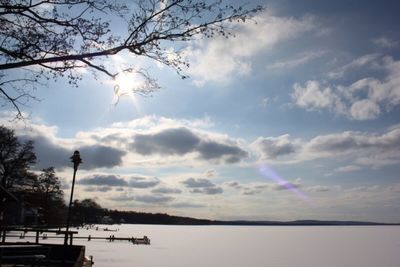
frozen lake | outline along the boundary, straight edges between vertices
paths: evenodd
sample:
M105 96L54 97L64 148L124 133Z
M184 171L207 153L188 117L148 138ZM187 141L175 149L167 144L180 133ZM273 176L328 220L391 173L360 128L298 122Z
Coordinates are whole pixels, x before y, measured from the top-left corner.
M290 226L283 227L279 226L174 226L144 225L99 226L99 227L119 228L119 232L109 232L89 231L94 235L134 236L139 238L146 234L151 240L151 246L133 245L127 242L83 241L76 242L87 246L87 255L93 255L96 267L104 266L173 267L242 267L246 266L259 267L271 266L276 267L291 267L295 266L314 267L347 267L375 267L379 266L392 267L398 267L400 262L400 227L392 226ZM79 235L87 235L88 230L81 230Z
M400 262L400 226L394 226L227 226L181 226L147 225L100 225L99 228L119 229L119 232L110 232L80 229L79 236L108 236L113 234L117 237L142 237L146 234L151 240L151 245L134 245L126 241L119 241L111 242L96 240L89 241L77 240L73 243L86 245L86 254L94 257L95 267L115 266L162 267L262 267L268 266L275 267L291 267L296 266L303 267L375 267L379 266L390 267L398 267Z

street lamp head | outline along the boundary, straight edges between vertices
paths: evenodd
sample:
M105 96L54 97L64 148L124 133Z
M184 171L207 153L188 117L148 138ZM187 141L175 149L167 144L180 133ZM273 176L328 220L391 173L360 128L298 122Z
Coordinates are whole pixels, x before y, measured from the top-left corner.
M73 155L69 158L72 160L70 161L74 163L74 168L76 171L80 163L82 163L82 159L81 159L79 151L75 150L77 151L74 151Z

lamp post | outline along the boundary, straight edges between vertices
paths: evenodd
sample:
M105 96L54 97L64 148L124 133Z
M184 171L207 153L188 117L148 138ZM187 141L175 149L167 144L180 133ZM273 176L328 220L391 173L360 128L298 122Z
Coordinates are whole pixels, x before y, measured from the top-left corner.
M68 243L68 234L70 222L71 214L71 209L73 197L75 180L77 170L80 163L82 163L82 158L81 160L79 151L74 151L73 155L70 158L74 165L73 166L74 170L73 175L72 185L70 199L68 209L67 219L65 236L64 241L64 245L67 245Z

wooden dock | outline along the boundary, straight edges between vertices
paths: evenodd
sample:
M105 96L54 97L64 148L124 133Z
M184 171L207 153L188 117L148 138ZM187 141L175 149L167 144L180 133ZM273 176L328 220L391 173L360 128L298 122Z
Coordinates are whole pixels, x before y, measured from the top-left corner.
M29 232L34 232L36 236L28 236L35 238L35 243L38 244L40 236L42 235L42 239L46 239L47 237L47 233L53 233L57 235L62 235L62 237L58 236L56 237L59 238L64 238L65 235L68 234L70 241L70 245L72 245L73 237L73 235L79 233L76 231L68 231L68 233L65 231L60 230L62 229L55 230L51 229L35 228L31 228L7 227L3 227L0 232L1 236L1 242L4 243L6 239L6 237L19 237L20 239L24 239L25 237L29 237L25 234ZM21 234L17 236L13 235L7 234L9 232L21 232Z
M96 240L106 240L110 242L119 241L126 241L131 242L134 244L139 244L150 245L150 239L146 236L142 237L144 238L126 237L119 237L112 235L111 235L108 237L99 237L88 235L90 236L76 236L73 238L78 239L86 239L87 241Z
M46 266L80 267L87 266L91 267L93 264L92 258L88 259L85 258L85 246L54 244L45 244L23 243L14 243L7 242L3 243L0 243L0 266Z
M67 233L69 237L70 245L72 245L74 239L83 239L88 241L95 240L103 240L111 242L118 241L127 241L137 245L150 245L150 240L146 235L141 238L133 237L119 237L114 235L106 236L90 236L92 235L84 236L77 236L78 231L68 231L68 232L60 230L43 229L35 228L8 228L2 230L2 242L5 242L6 237L16 237L20 239L30 238L34 238L36 244L39 244L39 239L45 240L48 239L64 239L65 234ZM13 234L8 232L22 232L19 234ZM33 232L36 234L34 235L30 235L26 233Z

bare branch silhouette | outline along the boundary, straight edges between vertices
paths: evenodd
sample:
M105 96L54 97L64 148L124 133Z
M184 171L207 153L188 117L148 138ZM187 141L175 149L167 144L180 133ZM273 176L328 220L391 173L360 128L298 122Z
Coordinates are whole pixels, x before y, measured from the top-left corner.
M210 38L216 35L232 37L231 24L239 22L244 22L252 17L262 7L246 8L242 6L236 7L224 4L222 0L207 2L192 0L138 0L132 4L129 0L126 4L105 0L47 0L39 1L17 0L5 0L0 2L0 69L1 81L14 78L16 74L15 70L23 70L33 75L32 84L42 81L66 76L70 84L76 85L82 77L81 68L87 68L115 79L120 71L100 62L106 62L109 57L125 51L135 56L149 58L172 68L183 78L187 77L181 73L188 65L180 50L184 44L198 37ZM148 94L159 88L156 81L145 72L137 71L149 83L147 88L136 89L135 93ZM20 115L19 103L15 101L18 97L12 97L9 92L16 88L16 84L12 87L4 88L0 91L5 101L11 103ZM133 61L127 68L132 72L137 70ZM124 34L115 34L117 25ZM176 48L171 53L171 46Z

